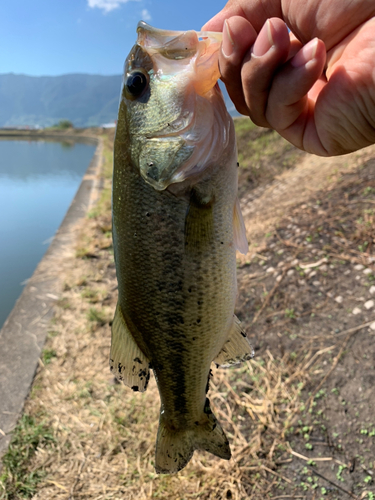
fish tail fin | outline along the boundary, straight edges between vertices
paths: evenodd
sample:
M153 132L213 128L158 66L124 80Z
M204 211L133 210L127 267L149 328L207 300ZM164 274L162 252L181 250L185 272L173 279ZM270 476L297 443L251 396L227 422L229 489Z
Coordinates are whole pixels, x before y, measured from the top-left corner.
M157 473L175 473L184 468L192 457L195 449L199 449L207 451L223 459L229 460L232 457L228 440L222 428L210 408L210 404L207 397L204 412L200 421L195 422L195 427L184 430L175 430L171 428L165 418L161 414L156 445L156 453L155 468Z
M204 412L201 423L196 423L196 427L194 435L195 448L207 451L220 458L228 460L231 458L231 452L228 440L219 422L210 407L210 402L208 398L206 398Z

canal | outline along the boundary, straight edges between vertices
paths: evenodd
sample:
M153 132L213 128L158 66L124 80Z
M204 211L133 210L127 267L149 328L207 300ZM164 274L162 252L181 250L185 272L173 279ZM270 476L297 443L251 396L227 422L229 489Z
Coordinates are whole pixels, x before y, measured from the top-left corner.
M0 140L0 330L21 293L25 284L30 277L46 251L67 211L93 156L96 145L71 141L53 142L37 140Z

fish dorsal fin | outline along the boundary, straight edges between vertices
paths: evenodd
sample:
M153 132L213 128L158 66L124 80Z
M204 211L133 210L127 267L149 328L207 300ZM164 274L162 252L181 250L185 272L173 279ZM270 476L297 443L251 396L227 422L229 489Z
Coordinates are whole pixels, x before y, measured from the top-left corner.
M234 315L234 321L229 336L222 349L214 360L214 363L219 366L226 367L239 363L243 361L252 359L254 356L254 350L247 338L246 334L242 329L240 320Z
M117 304L116 310L112 326L112 336L110 358L110 368L116 378L135 391L144 392L147 388L150 375L150 370L149 368L150 362L137 345L126 323L119 304Z
M246 230L242 214L238 197L236 197L236 201L235 203L233 217L234 239L235 245L238 251L243 254L246 255L248 251L248 243L246 235Z

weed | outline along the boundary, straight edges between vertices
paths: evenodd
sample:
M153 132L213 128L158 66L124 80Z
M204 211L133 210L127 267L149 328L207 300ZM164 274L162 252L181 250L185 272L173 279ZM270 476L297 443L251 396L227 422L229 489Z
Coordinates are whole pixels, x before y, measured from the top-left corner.
M87 318L89 321L98 323L99 325L103 325L105 324L107 320L103 312L98 310L95 308L90 308L87 314Z
M98 292L99 291L88 288L81 293L82 298L88 299L89 302L93 303L98 302L99 298Z
M42 356L42 360L44 364L45 365L49 364L53 358L57 357L57 354L55 350L53 349L44 349Z
M88 247L84 246L79 246L76 251L76 257L79 258L83 258L87 257L90 253L90 251Z
M338 480L344 482L344 479L342 477L342 471L347 468L345 465L339 465L338 471L336 475L336 476Z
M316 395L315 394L315 399L319 399L324 397L326 395L326 391L325 389L321 389L321 391L320 389Z
M37 485L45 475L44 470L34 470L30 469L30 464L37 448L41 448L49 446L55 442L54 438L50 429L43 423L37 424L34 418L24 413L14 431L12 440L6 453L3 458L3 473L0 479L0 487L3 491L0 490L0 499L9 500L15 500L21 498L29 498L35 493Z
M295 312L293 308L291 309L287 309L289 308L285 309L285 317L287 317L291 319L295 319Z
M365 196L369 196L367 195L375 194L375 188L371 187L372 186L368 186L364 189L363 194Z
M71 307L71 305L67 299L68 298L63 298L56 301L56 305L57 305L63 309L70 309Z

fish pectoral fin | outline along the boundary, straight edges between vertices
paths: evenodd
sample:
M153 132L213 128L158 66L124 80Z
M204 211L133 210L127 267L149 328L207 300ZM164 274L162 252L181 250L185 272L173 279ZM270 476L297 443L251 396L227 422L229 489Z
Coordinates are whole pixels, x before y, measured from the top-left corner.
M252 346L247 338L246 333L243 331L240 320L234 315L234 321L229 336L222 349L214 360L214 363L219 366L226 367L239 363L243 361L252 359L254 356L254 351Z
M246 235L246 229L243 218L238 197L237 196L234 208L233 217L234 241L236 248L239 252L245 255L248 253L248 243Z
M229 460L232 457L228 440L222 428L210 408L210 404L207 397L205 405L204 412L200 420L194 423L194 428L179 430L172 429L163 414L160 417L159 427L157 437L156 447L155 468L157 473L175 473L185 467L191 458L195 449L205 450L223 459Z
M214 200L213 195L209 194L206 197L193 188L190 197L189 204L185 220L185 247L187 251L199 251L207 249L211 249L211 245L214 240L214 229L213 206Z
M110 357L110 368L117 379L136 391L144 392L147 388L148 383L150 376L150 363L148 359L139 348L134 339L126 323L119 304L117 304L116 310L112 326L112 335Z

